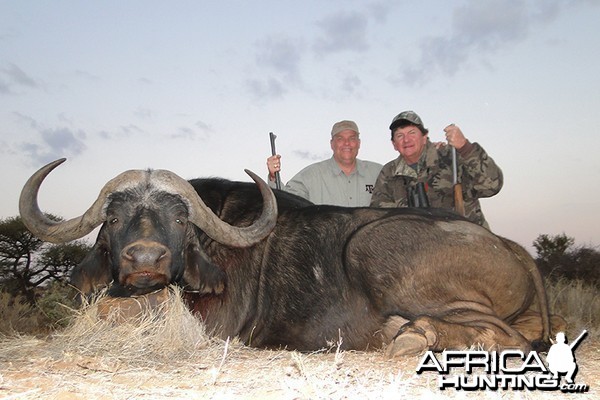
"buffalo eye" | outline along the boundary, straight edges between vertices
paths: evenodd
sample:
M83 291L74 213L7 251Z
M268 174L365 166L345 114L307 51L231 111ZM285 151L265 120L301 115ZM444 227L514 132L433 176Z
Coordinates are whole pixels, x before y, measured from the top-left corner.
M119 221L118 218L114 217L116 218L113 218L109 220L109 224L113 225L117 223Z
M175 222L180 225L181 225L185 224L185 220L182 218L179 218L175 219Z

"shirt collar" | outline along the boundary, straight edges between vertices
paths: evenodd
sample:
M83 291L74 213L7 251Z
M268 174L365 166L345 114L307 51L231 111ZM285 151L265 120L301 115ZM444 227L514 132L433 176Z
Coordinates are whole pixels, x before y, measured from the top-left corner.
M329 160L329 166L332 172L336 175L346 175L332 156ZM361 160L357 159L356 160L356 165L355 170L350 174L352 175L357 174L361 176L364 176L364 170L363 165Z

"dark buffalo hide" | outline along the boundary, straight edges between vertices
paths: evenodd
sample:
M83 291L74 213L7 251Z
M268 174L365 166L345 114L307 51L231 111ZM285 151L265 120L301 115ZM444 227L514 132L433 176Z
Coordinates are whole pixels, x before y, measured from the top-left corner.
M260 347L283 347L309 351L328 347L341 340L342 348L364 350L387 346L389 355L413 354L429 349L463 348L478 344L487 349L516 348L527 350L533 340L549 341L550 325L546 299L540 275L531 257L518 245L460 217L440 210L349 208L312 204L296 196L275 189L278 211L276 225L263 239L249 246L238 246L221 243L187 220L189 202L176 194L156 191L150 196L142 188L111 194L106 210L107 215L93 250L73 272L73 283L86 293L109 284L113 296L139 295L174 283L184 288L191 307L203 319L208 331L223 338L236 336L249 345ZM255 184L215 179L199 179L189 181L205 204L221 220L235 227L248 227L260 216L263 205L260 193Z

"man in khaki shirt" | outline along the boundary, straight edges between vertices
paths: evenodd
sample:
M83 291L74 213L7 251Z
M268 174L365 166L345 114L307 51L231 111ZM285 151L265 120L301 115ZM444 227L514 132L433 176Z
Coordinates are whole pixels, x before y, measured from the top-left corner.
M360 146L359 129L354 121L344 120L333 124L330 143L333 154L331 158L307 166L293 177L285 186L283 190L300 196L316 204L325 204L352 207L369 206L374 185L383 165L374 162L356 159ZM281 171L281 155L277 155L267 158L267 164L269 175L269 184L274 187L275 173Z

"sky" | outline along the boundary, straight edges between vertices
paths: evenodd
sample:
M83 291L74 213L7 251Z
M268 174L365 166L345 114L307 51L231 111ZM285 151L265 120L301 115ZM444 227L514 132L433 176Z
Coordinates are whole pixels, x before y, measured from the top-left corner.
M266 158L270 155L269 132L275 133L277 150L282 156L282 179L284 183L307 164L331 157L330 130L336 120L355 120L361 132L360 158L385 164L395 158L388 127L395 114L412 109L421 116L433 142L444 140L443 127L454 122L470 141L479 143L504 171L504 187L498 195L481 201L492 230L529 248L539 234L567 234L580 246L600 246L600 27L600 0L429 0L181 1L0 1L0 178L4 189L0 201L0 219L18 215L18 193L29 176L47 162L64 157L68 159L47 178L40 191L40 208L68 219L81 214L92 204L105 182L127 169L168 169L187 179L214 176L246 181L245 167L266 177Z

